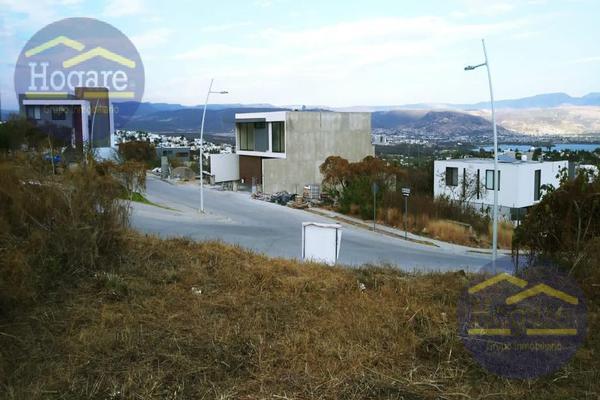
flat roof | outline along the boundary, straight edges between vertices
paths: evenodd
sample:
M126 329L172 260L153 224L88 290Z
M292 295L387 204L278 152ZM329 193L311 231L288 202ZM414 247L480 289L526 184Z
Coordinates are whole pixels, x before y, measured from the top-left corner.
M339 111L317 110L312 111L308 110L304 111L300 110L286 110L282 111L253 112L245 113L235 113L235 120L241 120L247 122L284 121L287 113L322 114L372 114L369 112L357 112L351 111L345 112Z
M434 160L437 161L460 162L464 163L477 164L489 164L494 162L494 158L462 158L458 159L452 159ZM554 162L565 162L569 160L559 160L555 161L545 160L542 161L528 160L525 161L516 159L512 160L501 159L499 158L497 163L508 164L536 164Z
M50 99L46 100L42 99L23 99L23 105L78 105L82 106L89 105L89 101L85 100L77 99Z

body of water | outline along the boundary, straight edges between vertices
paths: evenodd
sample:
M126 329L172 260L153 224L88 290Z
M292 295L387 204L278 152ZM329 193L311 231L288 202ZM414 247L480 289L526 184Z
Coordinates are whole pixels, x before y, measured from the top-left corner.
M562 143L560 144L552 145L551 150L563 151L564 150L579 151L577 150L593 151L596 149L600 148L600 144L582 143ZM524 144L499 144L498 147L500 151L511 150L515 150L521 152L525 152L536 146ZM493 151L493 145L487 145L475 148L474 150L478 151L481 147L488 151ZM546 146L543 146L542 148L543 152L548 150Z

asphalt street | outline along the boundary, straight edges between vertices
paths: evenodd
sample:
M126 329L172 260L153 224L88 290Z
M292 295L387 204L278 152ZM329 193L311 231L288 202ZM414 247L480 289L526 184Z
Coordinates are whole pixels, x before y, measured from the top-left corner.
M152 202L171 208L167 209L146 204L132 203L132 226L139 231L156 234L162 237L186 237L196 240L216 240L239 245L270 256L300 259L301 255L301 222L338 222L323 216L251 198L248 192L234 192L205 187L204 199L206 214L199 214L200 192L198 183L170 183L149 175L146 196ZM490 256L458 248L442 248L413 242L342 223L343 229L339 263L350 266L359 266L364 264L389 265L405 270L436 271L457 270L478 271L482 268L489 268ZM499 263L509 265L508 256L503 256Z

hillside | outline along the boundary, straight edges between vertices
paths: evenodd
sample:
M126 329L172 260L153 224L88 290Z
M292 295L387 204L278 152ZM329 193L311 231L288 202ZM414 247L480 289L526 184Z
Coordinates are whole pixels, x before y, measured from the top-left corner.
M163 240L129 231L127 221L127 203L118 200L124 191L114 176L113 163L96 163L92 160L55 176L42 154L0 159L0 385L2 398L13 399L350 399L465 399L486 398L511 399L597 398L597 354L600 348L597 284L598 274L582 280L588 314L589 336L572 361L549 377L528 381L508 381L485 372L465 350L457 333L457 304L470 276L462 272L419 275L374 266L348 268L270 258L236 247L214 242L197 243L184 239Z
M595 384L587 372L593 367L591 342L565 370L527 384L506 381L484 372L467 354L456 335L456 301L466 280L462 274L411 276L391 269L342 269L267 258L217 243L196 244L183 240L166 241L134 235L126 241L121 264L63 289L9 321L2 321L0 385L15 398L46 398L50 395L61 398L144 399L236 398L361 399L397 398L414 399L495 397L505 399L583 398Z
M143 106L134 114L123 114L119 116L115 115L115 125L120 129L145 130L155 132L184 133L199 133L202 119L202 108L193 108L189 107L172 109L152 110L150 105ZM279 108L267 108L242 107L238 108L212 108L207 110L205 124L205 132L210 133L218 133L233 132L234 128L236 113L272 111L284 110ZM126 116L129 120L124 120Z
M600 138L600 107L596 106L563 106L554 108L514 109L500 109L497 113L497 119L498 123L508 129L532 135L542 135L555 134L568 136L581 135L590 135L597 134ZM491 116L488 110L469 111L470 114L483 117L489 120Z
M491 128L491 123L484 118L463 112L449 111L400 110L376 112L372 113L372 128L394 129L407 133L419 135L425 135L434 133L450 137L456 135L476 136L482 134L487 134ZM128 108L114 120L119 129L132 129L174 133L199 133L202 115L202 109L196 108L186 108L162 109L151 104L141 104L138 111L132 117ZM286 110L281 108L258 108L246 107L244 108L220 108L207 110L205 129L205 133L221 133L234 132L235 113L273 111ZM500 134L507 133L506 129L499 127ZM131 118L124 123L124 117Z
M406 133L423 136L435 134L441 137L488 135L492 127L491 122L487 119L479 116L461 112L451 111L394 111L374 112L372 115L372 128L394 129L402 133ZM498 130L499 136L510 132L499 125Z

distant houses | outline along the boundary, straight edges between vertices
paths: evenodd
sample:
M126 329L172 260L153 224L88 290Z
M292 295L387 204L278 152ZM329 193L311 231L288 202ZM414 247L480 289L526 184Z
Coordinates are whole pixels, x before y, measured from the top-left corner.
M494 163L492 158L473 158L438 160L434 162L434 197L445 196L452 200L462 202L482 211L491 210L494 202L494 187L498 186L498 200L500 216L508 220L518 219L530 207L539 202L542 196L544 185L552 185L557 188L560 182L559 174L568 169L569 165L568 161L533 161L525 157L518 159L511 155L499 157L497 178L494 174Z

